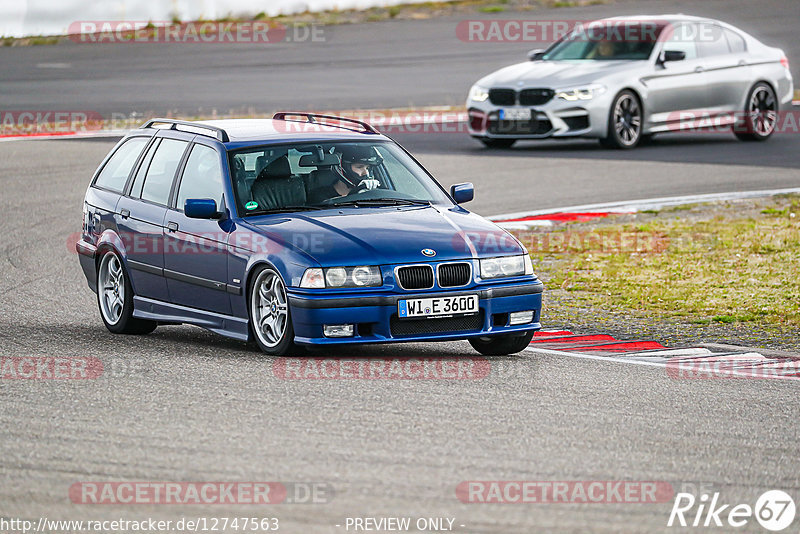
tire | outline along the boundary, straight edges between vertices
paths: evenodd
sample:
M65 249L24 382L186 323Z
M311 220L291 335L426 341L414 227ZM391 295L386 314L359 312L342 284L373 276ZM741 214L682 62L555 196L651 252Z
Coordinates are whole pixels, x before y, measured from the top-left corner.
M529 345L534 334L534 330L521 334L510 334L472 338L469 339L469 342L475 350L484 355L489 356L497 356L514 354L520 352Z
M484 138L480 138L480 140L487 148L494 149L507 149L512 147L515 143L517 139L502 139Z
M759 82L752 87L748 93L744 115L744 124L734 126L733 131L737 138L743 141L765 141L774 133L778 115L778 101L775 93L771 86L763 82Z
M101 317L107 329L112 333L119 334L141 335L150 333L158 326L157 322L133 317L133 291L130 281L120 257L116 252L109 250L101 254L97 270L97 299Z
M613 100L609 113L607 137L599 139L600 143L607 148L624 149L631 149L636 147L642 139L642 128L643 118L642 105L638 97L632 90L622 90Z
M250 318L250 327L254 340L262 352L274 356L281 356L298 350L297 346L293 343L294 335L285 284L279 273L271 267L264 266L257 269L251 277L248 289L248 306Z

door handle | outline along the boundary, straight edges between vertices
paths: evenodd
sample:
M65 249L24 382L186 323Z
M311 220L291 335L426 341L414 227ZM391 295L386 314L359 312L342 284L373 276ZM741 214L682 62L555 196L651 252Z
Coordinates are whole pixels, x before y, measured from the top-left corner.
M174 232L178 230L178 223L173 222L169 221L167 225L167 229L172 232Z
M701 73L705 71L704 67L700 66L698 66L695 68L695 72L697 73Z
M120 213L121 218L126 219L130 216L130 210L126 209L122 209L121 208Z
M745 60L741 60L738 62L738 66L742 67L747 65L747 62Z

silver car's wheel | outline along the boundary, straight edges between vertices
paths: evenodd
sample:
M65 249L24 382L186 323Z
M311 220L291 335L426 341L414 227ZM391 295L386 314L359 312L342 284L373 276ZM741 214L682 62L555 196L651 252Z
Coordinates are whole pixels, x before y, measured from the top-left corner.
M642 136L642 123L643 119L642 108L638 98L632 91L624 90L617 95L613 102L609 115L608 134L606 138L601 139L602 144L610 147L626 149L635 147L639 142Z
M279 274L271 268L265 267L254 275L254 279L250 292L250 315L252 323L252 330L261 349L270 354L284 354L292 344L293 332L290 320L290 313L285 285Z
M738 127L733 130L740 139L745 140L763 141L770 137L775 131L778 119L778 102L774 90L768 85L764 83L758 83L751 90L748 97L744 120L744 128Z
M125 300L125 281L121 263L116 254L110 253L104 256L101 262L98 274L98 293L101 312L106 322L111 325L116 325L122 317Z

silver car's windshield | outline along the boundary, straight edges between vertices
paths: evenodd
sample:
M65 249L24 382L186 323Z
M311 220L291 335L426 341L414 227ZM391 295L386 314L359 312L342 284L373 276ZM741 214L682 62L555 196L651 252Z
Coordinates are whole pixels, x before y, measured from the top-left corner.
M392 142L328 142L275 145L240 150L231 154L231 169L239 212L245 216L271 212L309 211L339 206L410 205L445 204L452 203L444 192L406 152Z
M568 60L645 60L649 58L652 51L665 25L652 22L640 22L642 23L608 24L593 24L583 27L579 27L562 40L554 45L543 55L542 59L551 61Z

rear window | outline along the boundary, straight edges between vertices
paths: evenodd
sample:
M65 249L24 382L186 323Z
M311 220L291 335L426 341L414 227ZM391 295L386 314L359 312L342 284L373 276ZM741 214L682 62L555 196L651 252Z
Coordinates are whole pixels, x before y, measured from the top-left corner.
M111 157L98 175L94 185L106 189L117 192L122 192L126 183L129 174L139 155L149 139L145 137L136 137L128 140L119 147Z

